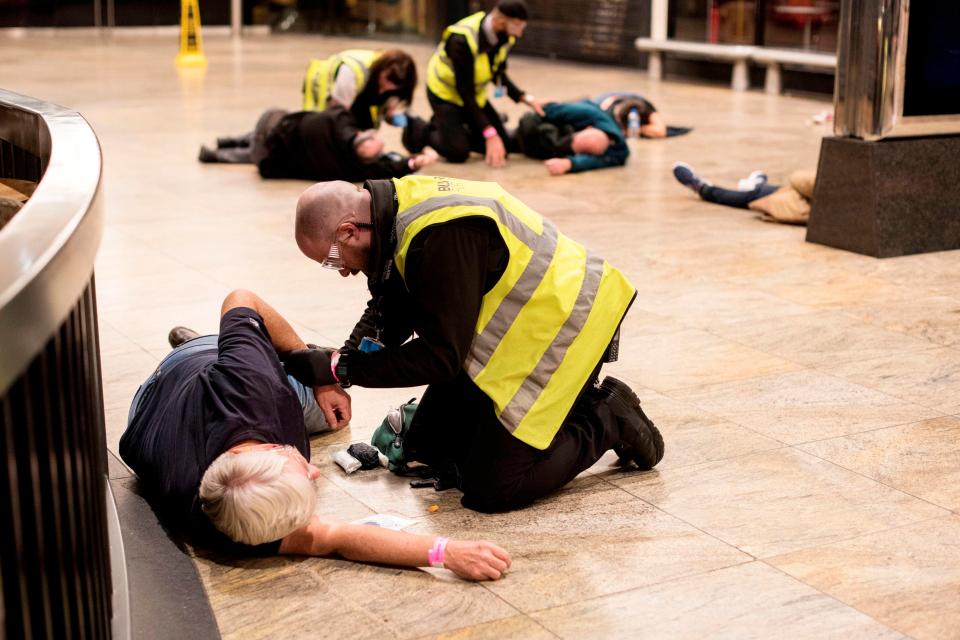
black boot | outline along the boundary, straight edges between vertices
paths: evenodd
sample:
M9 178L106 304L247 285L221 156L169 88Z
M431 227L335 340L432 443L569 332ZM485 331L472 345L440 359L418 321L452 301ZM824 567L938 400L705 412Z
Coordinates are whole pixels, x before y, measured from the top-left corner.
M219 161L216 151L207 147L205 145L201 147L198 156L199 162L204 163L215 163Z
M216 140L217 149L233 148L247 145L248 141L246 137L218 137Z
M633 461L641 470L651 469L662 459L664 452L664 443L661 434L654 424L645 414L641 408L639 399L627 384L608 375L600 385L600 391L608 393L608 400L623 419L621 423L621 441L612 447L622 462Z
M421 118L412 114L407 113L408 121L403 130L402 137L402 145L412 154L419 154L427 144L427 135L429 131L429 123Z

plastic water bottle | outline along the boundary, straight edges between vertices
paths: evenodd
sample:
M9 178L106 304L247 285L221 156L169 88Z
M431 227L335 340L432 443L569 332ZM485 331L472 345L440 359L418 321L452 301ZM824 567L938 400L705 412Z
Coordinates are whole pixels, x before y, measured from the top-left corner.
M640 137L640 116L637 109L631 109L628 115L628 137Z

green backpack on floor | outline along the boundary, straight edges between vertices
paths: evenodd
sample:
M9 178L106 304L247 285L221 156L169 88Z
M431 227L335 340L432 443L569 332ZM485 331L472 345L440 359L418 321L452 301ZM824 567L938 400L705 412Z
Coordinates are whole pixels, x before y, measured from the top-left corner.
M416 398L413 398L399 407L390 410L384 420L375 430L371 439L371 444L379 450L388 460L388 467L390 471L402 475L406 475L408 471L404 449L404 440L409 430L417 407Z

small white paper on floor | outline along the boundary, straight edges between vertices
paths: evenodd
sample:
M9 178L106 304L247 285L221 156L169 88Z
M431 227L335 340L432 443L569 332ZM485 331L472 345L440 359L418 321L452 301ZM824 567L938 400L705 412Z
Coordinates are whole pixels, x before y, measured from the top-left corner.
M414 524L414 520L391 514L372 514L372 515L350 522L353 524L377 526L398 531L402 530Z

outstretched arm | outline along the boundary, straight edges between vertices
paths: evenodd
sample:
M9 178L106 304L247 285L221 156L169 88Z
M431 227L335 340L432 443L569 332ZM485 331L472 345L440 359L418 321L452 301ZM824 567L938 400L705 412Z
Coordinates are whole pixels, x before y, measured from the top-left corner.
M281 542L279 553L289 555L330 556L337 555L350 560L414 567L428 566L428 554L437 539L433 536L419 535L367 525L357 525L322 519L318 516L313 516L308 524L285 537ZM511 561L509 554L499 546L487 541L451 540L446 545L444 565L460 577L469 580L497 580L510 567Z

